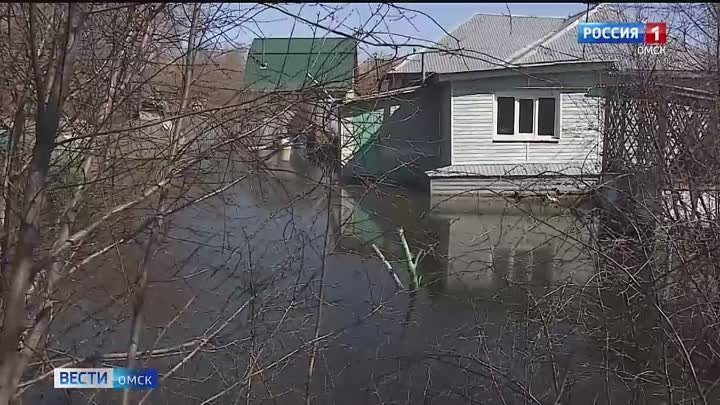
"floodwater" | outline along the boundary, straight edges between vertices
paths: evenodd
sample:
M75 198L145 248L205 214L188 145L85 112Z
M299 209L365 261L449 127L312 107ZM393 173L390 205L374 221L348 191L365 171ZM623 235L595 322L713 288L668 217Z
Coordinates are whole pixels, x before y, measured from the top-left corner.
M592 259L587 253L587 221L580 214L535 201L514 205L505 201L463 200L440 204L424 194L366 184L341 186L297 152L269 157L270 175L254 175L223 195L183 211L172 221L160 249L153 255L141 350L170 348L195 339L212 338L149 397L151 404L298 404L309 395L312 404L351 404L558 403L569 404L606 403L610 390L616 403L627 403L615 385L606 389L600 351L578 332L582 287L593 275ZM127 286L142 253L139 243L98 264L93 271L77 279L73 315L58 321L50 346L87 356L126 351L129 332ZM121 393L112 391L48 391L33 394L32 404L118 403ZM413 255L423 252L417 268L423 279L417 291L400 290L373 250L373 243L381 250L405 286L412 284L398 230L402 227ZM178 354L146 360L143 366L159 368L162 375L192 352L192 347ZM308 366L313 349L317 349L311 383L308 387ZM123 362L97 359L96 366L123 366Z

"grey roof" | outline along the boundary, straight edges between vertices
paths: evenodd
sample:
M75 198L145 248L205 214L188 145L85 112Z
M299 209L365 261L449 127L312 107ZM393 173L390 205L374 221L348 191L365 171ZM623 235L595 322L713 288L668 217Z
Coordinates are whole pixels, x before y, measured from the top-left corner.
M577 40L578 22L626 21L631 22L639 21L631 9L611 4L599 4L588 12L582 12L568 18L554 17L528 17L476 14L450 34L439 40L440 47L448 52L425 51L425 67L428 72L449 73L485 70L513 66L545 63L614 61L619 69L670 69L689 70L698 68L697 63L702 57L690 58L688 46L670 33L665 55L637 57L637 45L619 44L580 44ZM417 54L410 57L393 71L399 73L418 73L421 69L421 56Z
M507 61L546 36L555 32L563 27L566 19L561 17L533 17L480 14L476 14L451 33L440 40L438 48L447 49L448 53L427 51L425 57L426 70L430 72L447 73L491 69L507 65ZM414 55L398 66L394 71L404 73L413 73L420 72L421 59L420 55Z
M640 20L634 15L633 10L626 7L620 8L610 4L601 4L590 11L587 15L583 14L564 29L551 36L528 52L511 62L519 65L526 64L575 61L613 61L619 69L635 68L656 69L662 68L669 69L693 69L688 63L688 51L681 41L675 38L669 38L665 55L645 55L638 58L637 45L627 44L581 44L577 42L578 32L578 23L583 21L594 22L619 21L626 22L636 22Z
M622 52L628 45L621 48L616 45L604 44L597 44L587 45L578 43L577 36L578 23L586 21L590 22L613 21L621 21L628 20L626 15L604 5L600 5L587 13L583 13L563 29L551 36L528 52L512 61L518 64L525 64L566 61L588 61L615 60L614 55L618 52Z
M453 177L488 177L521 176L527 177L542 176L598 176L599 170L593 165L550 163L545 164L537 163L524 163L522 164L477 164L453 165L425 172L430 178Z

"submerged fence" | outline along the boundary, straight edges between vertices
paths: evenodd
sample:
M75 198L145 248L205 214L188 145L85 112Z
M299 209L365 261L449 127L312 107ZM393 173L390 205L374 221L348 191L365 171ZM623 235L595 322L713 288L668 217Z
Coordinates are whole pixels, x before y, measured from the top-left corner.
M605 128L603 170L607 179L614 179L615 185L620 187L619 193L624 196L622 209L643 210L658 225L716 227L718 223L718 192L720 188L720 144L718 137L717 97L708 92L696 89L660 83L608 87L605 110Z
M720 197L720 146L717 95L707 91L709 82L699 78L693 87L677 80L671 82L637 79L623 82L629 84L606 87L603 149L604 197L601 210L602 226L598 241L600 301L595 313L602 324L600 338L617 353L637 353L637 364L654 371L647 378L667 387L692 386L700 393L705 381L713 381L719 377L715 353L720 349L720 306L715 298L720 290L720 219L718 204Z

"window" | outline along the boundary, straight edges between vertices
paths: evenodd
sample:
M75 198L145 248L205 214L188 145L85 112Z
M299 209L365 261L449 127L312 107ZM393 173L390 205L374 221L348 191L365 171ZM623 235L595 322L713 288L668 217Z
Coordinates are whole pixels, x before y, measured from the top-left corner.
M519 133L528 133L532 134L534 127L534 119L533 115L534 105L534 100L530 99L519 99Z
M556 102L555 98L538 98L538 135L544 135L555 136L555 129L556 125L555 120L556 110L555 106Z
M514 96L503 95L495 97L495 122L496 140L505 141L556 141L559 137L558 97L524 95Z
M515 102L514 97L497 97L497 134L503 134L510 135L514 134L514 118Z

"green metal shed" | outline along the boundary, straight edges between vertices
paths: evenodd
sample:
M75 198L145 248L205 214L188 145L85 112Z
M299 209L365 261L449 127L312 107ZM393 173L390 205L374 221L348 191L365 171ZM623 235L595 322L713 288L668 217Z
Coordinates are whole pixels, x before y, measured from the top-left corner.
M267 91L280 90L298 90L308 88L319 87L327 91L348 91L353 87L357 63L356 40L344 38L255 38L249 50L245 74L245 85L251 90Z

